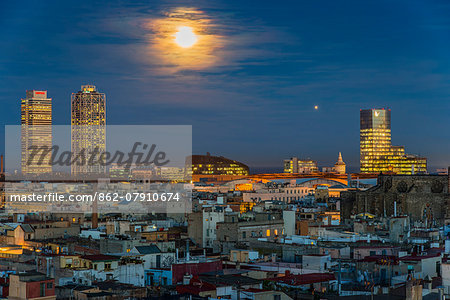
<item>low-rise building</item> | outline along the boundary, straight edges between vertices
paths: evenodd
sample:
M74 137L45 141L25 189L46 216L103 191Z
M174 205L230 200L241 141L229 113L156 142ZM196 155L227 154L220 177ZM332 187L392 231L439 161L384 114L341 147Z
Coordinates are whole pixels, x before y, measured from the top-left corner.
M240 299L261 300L271 300L275 299L280 300L286 300L293 299L284 293L285 292L280 291L276 291L264 289L249 288L251 289L247 289L240 291Z
M135 254L139 255L142 259L144 263L144 269L148 269L157 268L155 269L164 268L170 268L175 261L175 253L169 252L164 253L155 245L149 245L145 246L137 246L133 248L130 252L130 254Z
M281 287L285 287L294 289L307 290L311 289L311 286L315 290L322 293L326 292L337 291L337 281L333 273L314 273L294 275L286 272L285 276L267 279L269 286L275 287L277 286Z
M321 272L326 271L331 267L331 257L330 255L320 254L312 255L314 254L309 254L307 255L303 255L302 258L302 264L303 268L309 269L316 270Z
M214 242L217 237L217 223L224 221L224 207L207 207L203 208L201 212L191 213L188 217L188 232L191 239L199 246L205 248L214 248Z
M440 276L440 272L442 261L440 254L434 254L430 255L426 255L414 256L416 255L408 256L404 256L399 258L400 262L400 267L403 274L408 273L414 273L417 277L415 278L424 278L428 276L432 278L435 277Z
M217 239L215 242L220 250L224 243L235 243L244 244L249 242L252 240L263 239L271 241L278 240L283 233L284 220L274 220L260 221L222 222L217 224Z
M230 261L235 262L248 262L255 261L259 259L259 253L258 251L244 250L231 250L230 253Z
M444 288L444 291L445 295L450 295L450 263L443 263L442 266L442 284Z
M47 277L45 274L38 272L33 271L23 272L24 273L12 274L10 275L10 279L9 294L8 299L21 300L27 300L34 299L47 300L56 299L55 292L55 283L54 279Z
M160 269L152 268L150 269L146 269L145 272L145 285L154 287L172 285L172 270L170 269Z
M390 245L382 246L370 245L366 245L368 246L361 246L354 248L354 252L353 257L355 259L363 259L368 256L382 255L389 256L398 256L400 249L399 247L395 247Z
M100 254L96 255L89 255L81 256L81 262L80 262L83 267L86 268L98 271L110 271L114 270L118 267L120 258L116 256Z

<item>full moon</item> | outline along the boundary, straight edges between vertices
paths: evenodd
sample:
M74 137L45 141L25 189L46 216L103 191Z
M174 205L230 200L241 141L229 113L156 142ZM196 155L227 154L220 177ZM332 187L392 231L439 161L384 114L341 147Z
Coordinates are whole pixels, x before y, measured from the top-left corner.
M316 110L318 110L319 106L318 108L318 105L315 105L314 108Z
M178 28L178 32L175 35L175 41L179 46L184 48L188 48L192 46L196 43L198 39L196 35L193 31L191 27L183 26Z

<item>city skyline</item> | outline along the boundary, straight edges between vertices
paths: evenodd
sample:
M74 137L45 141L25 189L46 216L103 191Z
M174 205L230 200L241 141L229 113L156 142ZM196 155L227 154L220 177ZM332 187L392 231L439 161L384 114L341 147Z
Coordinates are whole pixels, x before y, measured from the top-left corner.
M411 166L415 167L415 173L420 172L427 172L427 159L422 157L411 155L405 152L404 146L393 146L391 142L391 109L380 108L378 109L360 109L360 169L356 171L352 168L350 172L372 173L387 172L395 172L401 174L411 173ZM93 135L90 133L82 132L76 133L80 124L82 129L86 124L90 130L97 125L106 126L106 98L104 93L99 93L94 85L82 85L80 91L76 93L72 93L71 100L71 125L76 127L72 131L72 151L79 152L76 148L78 147L74 140L79 135L86 140L86 134ZM294 160L295 165L305 158L300 158L294 157L290 160L284 160L283 166L284 172L293 173L298 173L297 168L292 166ZM94 146L84 145L81 149L93 149L98 146L98 142L101 147L105 146L104 136L102 142L97 140L94 142ZM46 96L47 91L27 91L27 98L35 95L39 93L39 97ZM72 174L83 173L91 173L92 171L83 171L79 168L87 168L85 167L76 167L72 166ZM375 156L384 155L384 151L390 158L383 158L378 162L368 162L375 159ZM314 163L316 171L320 171L318 167L325 167L312 160L308 157L306 162ZM24 99L22 99L22 124L27 124L32 121L25 122L24 115ZM280 172L281 166L273 166L273 172ZM374 140L380 140L375 145ZM342 160L341 155L339 151L339 159ZM50 104L50 117L52 112ZM22 161L26 155L22 155ZM287 161L290 166L286 166Z
M367 108L390 107L393 112L392 135L394 145L406 145L409 153L428 157L429 172L450 165L450 133L447 129L450 106L448 88L449 66L446 17L450 9L443 0L428 4L418 1L390 5L388 11L374 3L350 2L343 6L331 2L325 6L314 3L294 3L284 6L276 6L264 1L257 6L227 1L210 3L199 1L194 7L178 2L154 4L143 3L107 5L100 1L103 13L92 18L89 12L92 5L69 1L53 5L36 3L23 6L13 3L5 4L1 21L9 25L2 40L0 70L4 84L0 89L0 100L4 106L1 115L2 124L18 124L19 114L17 99L26 89L48 90L53 102L54 124L70 125L70 92L81 84L91 83L109 95L107 124L193 124L193 153L202 154L208 152L242 161L252 167L282 167L283 159L295 156L314 159L322 166L334 165L336 153L342 152L349 169L359 169L358 110ZM177 25L191 28L178 30ZM0 135L2 149L4 135Z
M245 1L231 0L136 0L130 1L26 0L0 2L0 146L0 299L28 300L231 299L315 300L360 299L450 300L450 0Z
M91 128L97 125L106 125L106 98L104 93L99 93L94 85L85 84L81 86L81 90L76 93L72 93L71 100L71 126L83 125L79 128L83 128L86 125L92 125L94 126L87 126ZM372 128L370 124L365 124L381 114L380 118L387 119L382 124L388 123L383 128L383 134L387 130L386 136L381 145L376 146L384 151L384 148L388 149L398 149L399 154L394 154L398 156L403 156L416 157L422 159L424 156L413 155L405 153L404 146L393 146L391 142L391 109L387 108L373 108L371 109L360 109L360 143L362 143L363 135L363 122L365 128ZM360 166L350 166L349 172L354 173L362 172L363 173L374 173L395 171L391 168L376 168L376 171L370 172L366 165L361 171L362 162L365 160L361 156L363 152L362 144L360 144ZM265 170L273 172L293 172L286 169L286 159L283 159L283 163L279 165L267 166L253 166L249 165L249 167L258 170ZM415 172L424 172L422 163L412 162L415 167ZM329 167L326 163L322 162L314 161L317 171L323 167ZM310 156L294 157L294 159L311 161L315 159ZM29 93L40 93L39 98L43 92L47 98L47 91L42 92L34 90L27 91L27 98ZM24 99L22 99L22 104L21 108L22 114L22 124L24 124ZM424 162L426 172L434 173L436 169L430 170L427 168L426 157ZM72 165L72 173L90 173L91 171L82 172L75 170ZM72 137L72 147L73 151L77 152L75 143L73 144L74 137ZM364 113L369 113L370 120L366 117L362 118ZM400 174L405 173L405 167L402 167L402 171L396 170ZM100 103L94 103L97 98L102 102ZM50 117L52 114L52 109L50 103ZM220 153L215 153L219 156L225 156ZM102 146L106 146L104 140ZM78 102L78 106L73 104ZM72 129L72 135L75 133ZM203 153L194 153L198 155ZM410 167L408 167L408 172L410 171ZM339 156L342 154L339 151ZM374 116L371 115L375 112ZM386 145L383 144L386 141ZM404 163L407 164L406 160Z

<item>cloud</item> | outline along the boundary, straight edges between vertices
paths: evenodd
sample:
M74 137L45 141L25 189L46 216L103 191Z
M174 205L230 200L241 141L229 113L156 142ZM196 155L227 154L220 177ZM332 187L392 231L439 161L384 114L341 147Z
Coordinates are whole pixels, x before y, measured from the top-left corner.
M171 103L187 106L195 106L226 107L232 98L235 106L241 108L252 105L257 94L264 98L270 90L276 89L287 76L279 73L268 73L260 68L267 68L280 62L287 63L292 60L299 61L298 53L286 51L286 45L296 45L300 41L282 28L270 26L259 20L242 16L237 16L231 11L178 6L172 7L161 7L136 6L127 8L127 14L122 16L122 8L109 11L106 18L102 20L96 32L92 32L96 37L90 44L71 48L74 53L80 51L90 53L84 57L95 57L95 65L100 66L96 71L123 79L129 87L135 86L141 90L147 90L150 94L159 96L148 99L139 98L129 100L140 104ZM174 36L179 26L190 26L200 39L192 48L180 48L174 41ZM268 101L261 99L260 104Z

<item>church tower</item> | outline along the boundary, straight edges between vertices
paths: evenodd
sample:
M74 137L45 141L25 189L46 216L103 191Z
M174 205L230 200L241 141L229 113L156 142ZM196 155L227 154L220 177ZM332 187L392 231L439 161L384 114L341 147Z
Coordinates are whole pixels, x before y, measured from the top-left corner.
M346 174L346 165L342 158L341 152L339 152L338 160L335 164L334 166L335 172L337 172L339 174Z

